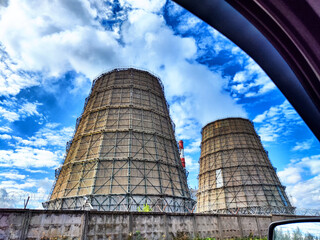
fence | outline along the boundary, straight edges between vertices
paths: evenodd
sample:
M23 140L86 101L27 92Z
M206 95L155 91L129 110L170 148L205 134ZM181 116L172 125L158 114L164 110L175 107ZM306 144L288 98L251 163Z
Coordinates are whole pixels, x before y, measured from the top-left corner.
M284 215L269 215L265 216L257 215L235 215L213 214L176 214L170 213L112 212L90 211L61 211L10 209L0 209L0 239L104 239L164 239L168 240L176 238L178 236L184 236L184 239L214 237L220 239L254 236L261 237L267 236L268 227L271 222L286 219L298 218L302 216Z

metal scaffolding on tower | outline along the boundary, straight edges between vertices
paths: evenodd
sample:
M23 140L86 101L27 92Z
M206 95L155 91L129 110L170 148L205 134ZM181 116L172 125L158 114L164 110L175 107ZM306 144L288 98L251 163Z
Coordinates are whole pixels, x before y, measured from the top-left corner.
M202 129L202 135L199 181L199 189L197 195L198 200L197 209L198 212L208 212L230 214L293 214L295 209L291 204L285 192L285 187L281 184L273 166L270 161L267 154L262 145L259 137L256 133L252 124L249 120L240 118L229 118L218 120L208 124Z
M130 68L128 69L116 69L100 76L94 80L90 94L86 100L83 113L77 121L74 137L67 145L67 151L65 160L59 172L50 199L43 205L48 209L82 209L85 204L89 204L95 209L103 211L137 211L147 204L155 212L187 212L193 208L194 202L191 198L184 169L179 159L178 149L174 134L174 127L169 114L168 105L164 96L163 86L159 78L145 71Z

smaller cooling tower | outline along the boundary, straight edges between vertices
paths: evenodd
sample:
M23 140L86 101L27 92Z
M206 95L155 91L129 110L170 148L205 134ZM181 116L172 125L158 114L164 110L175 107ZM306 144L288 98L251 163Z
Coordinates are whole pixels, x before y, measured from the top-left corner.
M199 186L197 197L198 201L197 210L199 212L257 214L292 214L294 210L285 192L285 187L282 186L264 148L261 143L259 136L255 132L253 125L249 120L240 118L227 118L207 124L202 130L202 138L200 163Z

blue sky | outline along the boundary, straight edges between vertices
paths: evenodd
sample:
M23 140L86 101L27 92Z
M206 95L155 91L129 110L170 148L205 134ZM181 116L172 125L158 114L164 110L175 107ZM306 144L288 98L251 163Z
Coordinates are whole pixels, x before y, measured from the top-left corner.
M192 188L197 187L198 163L200 153L201 129L207 123L224 117L246 117L253 121L256 129L283 184L287 186L287 192L293 204L300 208L320 208L320 150L318 141L281 93L258 65L235 45L216 31L171 1L159 0L124 0L103 2L99 0L45 0L0 0L0 207L21 207L25 198L31 196L29 207L39 208L50 192L54 178L54 169L63 162L66 142L72 137L77 117L81 114L85 98L89 93L92 80L103 72L119 67L135 67L148 70L160 77L164 85L166 98L170 105L171 116L176 126L176 137L185 141L186 162L189 173L188 183Z

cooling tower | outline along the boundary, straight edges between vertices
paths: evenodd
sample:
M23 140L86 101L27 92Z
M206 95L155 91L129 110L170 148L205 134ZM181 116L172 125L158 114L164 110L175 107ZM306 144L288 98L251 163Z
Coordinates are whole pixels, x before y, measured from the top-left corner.
M49 201L44 204L49 209L81 209L88 207L103 211L140 211L146 206L154 212L160 211L171 212L187 212L195 205L189 193L185 172L180 161L178 149L174 134L174 126L169 116L168 105L165 99L161 81L156 77L145 71L134 69L117 69L110 72L103 74L94 81L90 94L86 101L82 115L77 122L76 131L62 167L58 176Z
M240 213L245 214L293 214L294 210L287 197L284 186L282 186L264 148L261 143L259 136L255 132L253 125L249 120L240 118L227 118L210 123L202 129L202 137L200 163L199 183L197 212L206 212L234 214Z

